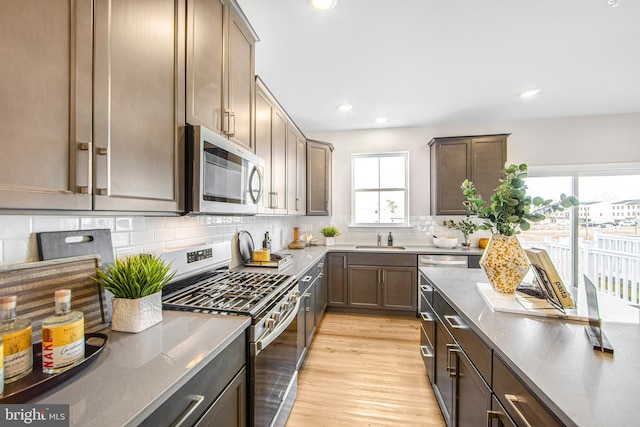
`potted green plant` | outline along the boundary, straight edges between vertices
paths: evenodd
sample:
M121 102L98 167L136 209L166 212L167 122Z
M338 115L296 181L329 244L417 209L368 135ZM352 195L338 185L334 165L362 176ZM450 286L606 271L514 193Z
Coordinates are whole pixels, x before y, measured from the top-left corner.
M480 264L496 291L508 293L514 292L526 274L529 268L529 262L517 238L517 234L530 229L530 223L544 220L548 213L559 212L579 204L575 197L562 194L559 201L537 197L532 198L526 194L527 187L524 180L527 175L527 164L510 164L503 169L499 185L487 205L472 182L466 179L461 186L465 200L464 205L468 214L475 215L483 221L478 228L491 231L492 235L481 259Z
M340 233L338 229L332 226L327 226L329 227L325 227L320 230L321 234L325 237L325 242L326 246L333 246L335 243L335 237L340 235Z
M161 321L162 317L162 309L161 290L173 277L176 273L170 271L170 266L157 256L144 254L128 256L121 260L116 259L114 264L102 269L96 268L96 276L92 279L113 294L112 303L113 312L112 317L112 330L126 332L139 332Z
M457 222L453 220L447 220L443 221L443 226L448 228L452 228L462 232L464 237L463 247L468 248L470 247L470 235L479 229L479 224L476 223L470 220L470 216L468 214L466 218Z

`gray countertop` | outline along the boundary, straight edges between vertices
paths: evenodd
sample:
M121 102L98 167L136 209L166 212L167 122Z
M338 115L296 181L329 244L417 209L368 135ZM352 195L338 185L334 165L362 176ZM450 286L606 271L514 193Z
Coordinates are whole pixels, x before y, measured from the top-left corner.
M137 425L191 378L205 364L213 359L234 339L244 332L251 320L245 316L226 316L170 311L164 310L162 322L136 334L107 331L109 341L105 349L88 368L62 384L30 401L34 404L70 404L70 426L114 426Z
M498 312L492 312L476 288L478 282L488 282L483 271L476 269L447 269L421 268L423 272L431 279L446 299L489 346L512 367L518 375L567 425L590 426L636 426L640 417L633 401L640 393L640 383L638 377L640 370L640 328L637 311L620 301L613 301L601 295L600 302L604 300L603 329L615 350L614 356L593 350L584 329L584 324L558 319L545 318ZM607 315L607 310L618 311L616 317ZM622 321L619 312L630 312Z

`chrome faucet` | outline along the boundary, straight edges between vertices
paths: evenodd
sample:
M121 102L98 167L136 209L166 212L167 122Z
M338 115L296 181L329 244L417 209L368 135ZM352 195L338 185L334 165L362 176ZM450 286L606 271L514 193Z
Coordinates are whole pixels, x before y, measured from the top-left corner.
M382 233L378 233L377 238L377 246L381 246Z

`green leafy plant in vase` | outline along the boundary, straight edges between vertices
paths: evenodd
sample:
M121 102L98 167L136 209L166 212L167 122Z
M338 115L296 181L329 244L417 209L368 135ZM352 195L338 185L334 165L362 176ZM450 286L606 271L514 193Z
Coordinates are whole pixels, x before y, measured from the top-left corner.
M174 277L175 273L170 271L170 266L156 255L131 255L121 259L116 259L114 264L102 269L96 268L96 276L92 279L113 294L112 303L113 310L112 321L112 330L127 332L139 332L161 321L162 317L162 288Z
M468 214L466 218L460 221L448 220L443 221L443 226L450 228L455 229L463 233L464 238L463 247L468 248L470 247L470 235L474 233L478 230L480 226L476 223L470 220L470 216Z
M325 243L327 246L331 246L335 244L335 237L340 235L340 233L338 229L332 226L328 226L321 229L320 232L325 238Z
M486 203L471 181L466 180L460 185L465 199L464 205L468 214L475 215L482 220L479 229L492 231L492 235L488 245L483 254L480 263L495 290L506 293L513 293L528 271L529 263L516 235L531 228L530 223L544 220L549 213L560 212L579 204L578 199L561 193L559 201L537 197L531 197L526 194L527 188L524 179L527 175L527 164L510 164L503 169L500 184L490 198L490 203Z

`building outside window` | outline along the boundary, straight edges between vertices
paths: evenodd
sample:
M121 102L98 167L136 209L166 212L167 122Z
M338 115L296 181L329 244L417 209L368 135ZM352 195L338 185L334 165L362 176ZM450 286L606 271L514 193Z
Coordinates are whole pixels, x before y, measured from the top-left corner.
M409 226L409 205L408 201L409 189L409 152L388 152L380 153L352 154L352 184L351 221L353 225L383 225Z
M547 250L565 285L582 286L584 273L596 284L600 291L635 304L640 304L640 165L625 168L587 167L580 171L561 171L557 169L544 170L529 169L530 173L526 180L529 195L557 200L562 193L575 195L580 201L580 205L572 210L550 216L543 222L532 224L532 229L519 235L523 247L540 247Z

